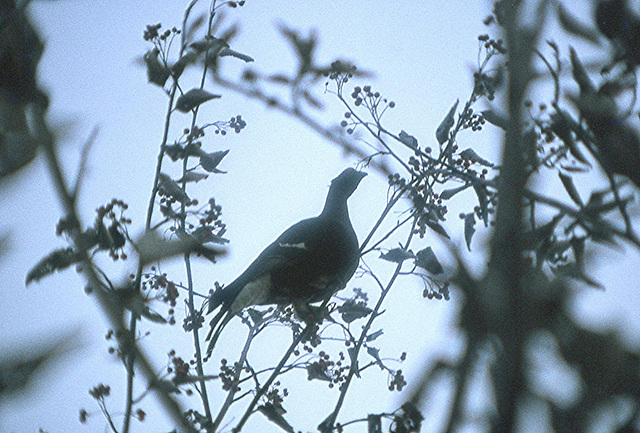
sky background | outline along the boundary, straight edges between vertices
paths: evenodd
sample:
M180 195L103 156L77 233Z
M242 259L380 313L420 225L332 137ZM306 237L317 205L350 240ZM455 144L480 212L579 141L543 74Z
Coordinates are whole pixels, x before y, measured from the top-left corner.
M51 96L50 121L58 128L61 153L71 180L76 172L82 144L95 126L99 132L91 153L79 205L85 225L92 222L95 209L115 197L128 202L132 236L141 233L166 111L166 99L160 88L149 84L139 58L151 47L141 37L146 24L162 23L164 27L180 27L186 2L164 0L151 2L65 1L32 3L28 9L47 46L39 70L41 83ZM472 88L472 72L477 62L477 35L490 31L481 22L491 9L489 1L309 1L287 2L248 0L244 6L226 13L226 26L236 22L242 31L231 47L254 58L256 70L290 73L296 65L289 46L276 29L279 22L304 32L315 29L319 37L317 60L324 65L340 57L375 73L375 77L354 84L370 84L397 105L384 117L390 131L406 130L422 143L433 141L436 128L455 100L465 101ZM43 255L66 244L54 235L60 209L42 158L38 159L0 188L0 233L9 235L9 249L0 259L0 348L37 346L62 334L76 333L75 349L60 358L25 391L0 401L0 431L104 431L105 421L98 413L84 428L77 422L79 409L98 410L87 390L101 382L112 386L110 409L119 414L123 408L124 368L107 352L106 325L92 299L84 294L82 281L71 269L25 287L25 274ZM209 104L201 118L208 121L225 120L240 113L248 124L241 134L207 135L205 143L212 150L231 149L219 168L229 173L212 177L196 186L201 201L212 195L221 206L231 242L229 255L215 266L200 262L196 267L196 286L205 294L215 281L228 284L257 254L290 224L320 212L330 180L344 169L358 163L301 124L260 104L212 86L207 89L224 97ZM386 332L378 341L386 356L397 357L406 350L409 359L401 366L410 385L424 361L445 353L454 356L464 342L451 323L462 298L454 291L451 303L423 300L420 281L407 279L386 301L387 311L379 324ZM638 252L621 250L600 251L593 264L594 276L607 284L607 291L576 290L575 310L585 326L619 328L631 345L639 346ZM385 392L385 375L371 370L363 380L355 382L339 419L343 421L397 408L411 392L411 385L402 393ZM335 404L337 391L327 392L324 382L306 383L306 372L299 372L300 392L292 384L287 420L298 429L313 430ZM367 176L350 201L351 219L361 240L385 204L385 179ZM188 358L192 339L178 328L143 326L152 332L143 344L161 370L171 347ZM496 130L461 137L481 155L496 156L500 135ZM344 111L332 95L324 93L322 82L314 93L327 107L316 115L328 124L338 124ZM168 431L168 425L151 400L141 406L154 418L135 425L133 431ZM282 353L273 346L288 345L289 334L275 332L271 338L257 341L255 351ZM245 330L236 322L223 334L220 347L233 348ZM475 254L465 256L478 269L482 269L483 230L474 239ZM448 224L454 245L465 245L459 221L453 216ZM438 431L438 407L430 407L423 432ZM105 266L124 278L136 265L131 262ZM265 428L279 431L259 416L253 416L246 431ZM173 122L176 132L187 126L191 116L177 113ZM243 69L242 62L231 59L224 64L231 77ZM444 254L444 247L434 238L423 243ZM584 0L573 3L572 9L584 12L591 2ZM353 280L346 290L356 287L372 288L370 282ZM215 358L208 365L209 372L218 372ZM307 410L295 409L317 396Z

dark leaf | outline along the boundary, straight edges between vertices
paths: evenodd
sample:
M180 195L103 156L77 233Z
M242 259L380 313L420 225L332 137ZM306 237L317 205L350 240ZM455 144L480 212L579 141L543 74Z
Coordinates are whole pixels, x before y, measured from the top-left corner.
M307 379L310 381L316 379L324 381L331 381L331 379L328 375L326 371L326 364L322 364L322 365L318 362L314 362L307 365L306 368L308 376Z
M197 107L203 103L212 99L221 98L221 95L212 94L202 89L195 88L190 90L178 98L175 108L180 111L185 113L190 111Z
M595 88L589 77L586 72L574 49L570 47L570 56L572 67L573 76L580 88L581 93L588 94L595 93Z
M291 425L287 422L283 416L286 411L279 405L277 406L270 402L265 403L265 404L258 407L258 411L264 414L267 418L269 420L285 431L289 433L295 433L295 431Z
M402 143L413 149L417 149L418 147L418 142L416 138L402 130L399 135L399 138Z
M416 254L416 258L415 262L416 266L420 267L435 275L442 274L444 271L436 256L431 247L427 247Z
M170 72L168 68L160 62L159 57L159 50L155 48L146 53L143 58L146 66L147 71L147 75L148 81L161 87L163 87L167 80L170 75Z
M570 197L574 202L581 207L584 205L582 200L576 188L572 177L559 172L559 176L562 183Z
M469 251L471 251L470 245L471 245L472 238L475 232L475 213L469 213L465 214L464 221L464 234L466 243Z
M382 433L382 425L381 423L382 415L378 414L369 414L367 418L367 433Z
M399 247L400 248L395 248L390 250L386 253L381 253L380 258L384 260L396 263L401 263L406 260L414 257L413 253L404 249Z
M229 47L228 43L224 40L210 36L206 38L189 44L192 49L198 52L203 53L208 50L212 50L214 54L219 54L222 50Z
M437 233L448 239L450 239L450 238L446 231L437 221L430 220L425 224Z
M375 348L376 347L367 346L367 353L374 358L375 361L378 366L382 369L384 369L384 365L379 355L379 349Z
M193 172L195 171L191 171L187 173L180 179L176 181L180 183L182 182L186 182L187 183L192 182L196 183L200 181L200 180L207 179L209 175L208 174Z
M595 44L599 44L599 40L596 35L597 33L595 28L592 28L579 21L564 8L562 4L558 4L558 15L559 21L563 28L569 32L579 37Z
M360 373L359 364L357 358L357 352L355 347L353 346L352 346L347 349L351 363L351 364L355 365L355 371L356 377L360 378L361 377Z
M201 244L210 243L221 244L225 244L229 242L228 240L220 236L213 233L213 228L209 226L200 226L193 231L192 236Z
M575 128L582 128L579 124L572 119L570 115L562 110L558 109L551 117L552 122L550 126L554 134L562 140L569 150L570 152L576 159L585 164L590 165L588 161L582 152L578 147L573 137L572 132Z
M459 100L456 101L438 127L436 131L436 137L440 145L444 143L448 140L449 131L454 124L454 120L455 112L458 106Z
M71 248L66 248L53 251L38 262L28 273L26 279L26 285L33 281L37 281L46 276L51 274L56 271L66 269L72 264L80 262L83 257Z
M195 63L197 59L199 54L195 51L189 50L180 57L171 67L171 72L175 79L179 78L182 74L186 66Z
M224 48L219 52L219 56L222 57L229 56L237 58L244 61L246 63L253 62L254 60L253 58L245 54L238 52L227 47L225 48Z
M575 263L570 263L565 265L552 267L553 272L557 275L563 277L571 278L585 283L590 286L602 290L606 289L599 282L586 275L582 269Z
M506 131L508 124L508 117L501 113L499 113L493 110L486 110L481 112L483 118L490 123Z
M178 184L177 182L172 179L164 173L160 173L158 180L158 187L161 192L165 195L183 204L187 204L191 201L187 194L183 190Z
M219 173L224 173L216 168L222 160L229 152L229 150L225 150L223 151L218 151L210 153L206 153L200 156L200 163L203 169L208 172Z
M353 299L349 299L337 308L338 312L340 313L342 318L345 322L350 323L358 319L368 316L372 311L365 303L361 301L357 301Z
M442 191L439 195L439 199L440 198L444 200L448 200L449 199L458 193L468 188L472 184L468 184L455 188L447 189Z
M0 362L0 395L20 390L26 387L32 379L34 375L48 363L53 360L59 357L66 351L71 348L69 343L74 338L73 334L60 337L54 342L44 342L38 338L37 345L26 350L20 350L20 352L11 351L7 348L3 348L3 356Z
M481 212L482 218L486 228L488 225L488 219L489 215L488 208L489 203L488 194L486 187L481 184L477 183L473 185L473 186L477 196L479 205Z
M473 163L477 163L484 166L490 167L494 167L494 164L486 160L481 157L471 148L467 148L459 154L460 157Z
M380 329L368 335L367 334L366 341L369 342L373 341L376 339L382 335L383 335L383 331L384 330Z

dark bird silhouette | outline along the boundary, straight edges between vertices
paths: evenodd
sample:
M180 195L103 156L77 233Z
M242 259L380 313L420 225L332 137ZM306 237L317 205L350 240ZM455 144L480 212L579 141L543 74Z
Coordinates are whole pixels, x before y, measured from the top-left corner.
M223 328L235 315L248 306L275 304L285 305L292 304L299 311L307 311L309 304L326 300L346 285L357 269L360 255L358 240L349 218L347 201L366 174L349 167L331 182L323 210L318 216L300 221L285 231L257 257L241 275L225 287L212 293L209 300L209 313L220 308L211 321L211 328L207 337L209 341L206 355L210 355Z

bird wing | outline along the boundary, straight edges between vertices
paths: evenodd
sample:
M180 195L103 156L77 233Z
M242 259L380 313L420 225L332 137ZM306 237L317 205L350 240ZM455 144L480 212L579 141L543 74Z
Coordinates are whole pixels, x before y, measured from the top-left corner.
M223 303L231 307L236 312L249 305L261 304L267 301L268 292L271 288L270 275L292 268L296 268L309 261L317 244L320 240L318 235L319 219L315 217L299 221L284 232L257 257L241 275L223 289L216 292L210 301L209 313ZM235 301L240 296L241 300Z

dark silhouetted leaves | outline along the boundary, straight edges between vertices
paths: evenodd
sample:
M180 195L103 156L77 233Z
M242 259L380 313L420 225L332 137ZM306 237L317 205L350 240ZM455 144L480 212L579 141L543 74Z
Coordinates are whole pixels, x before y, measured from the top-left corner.
M80 262L82 256L74 251L72 248L66 248L53 251L41 260L27 273L26 282L27 286L31 281L37 281L46 276L51 274L56 271L66 269L72 264Z
M495 165L489 161L484 159L477 154L473 149L468 148L463 151L458 155L465 160L469 161L472 163L477 163L481 165L489 167L493 167Z
M449 199L458 193L468 188L472 184L467 184L459 187L444 190L438 195L441 199L445 200Z
M583 203L581 198L576 188L572 177L559 172L559 176L564 187L567 192L572 200L577 204L582 207Z
M475 213L469 213L464 215L464 234L466 243L469 251L472 249L470 247L473 236L475 232Z
M418 147L418 143L417 139L413 136L409 134L408 134L403 130L399 133L399 138L402 143L413 149L417 149Z
M202 89L195 88L190 90L178 98L176 105L176 109L182 112L189 112L203 103L212 99L221 98L221 95L212 94Z
M184 204L188 204L191 200L188 196L176 182L164 173L160 173L159 176L158 187L160 191L164 195Z
M287 422L283 416L286 412L282 406L278 404L277 406L270 402L265 403L265 404L258 407L258 411L265 415L270 421L274 423L278 426L285 431L289 433L294 433L295 431L291 425Z
M431 247L427 247L416 254L415 264L420 267L435 275L442 274L444 271L436 256Z
M217 169L217 167L225 156L229 153L229 150L225 150L223 151L218 151L210 153L205 153L200 156L200 163L203 169L208 172L217 173L225 173Z
M342 318L345 322L350 323L358 319L368 316L372 311L363 301L359 301L354 299L348 299L341 305L337 309L340 314Z
M395 248L390 250L386 253L381 253L380 258L384 260L397 263L401 263L406 260L414 257L413 253L402 248Z
M144 61L146 66L147 74L148 81L161 87L163 87L170 75L170 71L160 62L159 57L159 51L156 47L146 53L144 56Z
M331 379L327 373L326 368L326 364L321 364L318 362L314 362L306 365L307 375L307 379L310 381L316 379L324 381L331 381Z
M562 4L558 4L558 15L559 21L563 28L569 32L583 39L595 44L599 44L599 40L597 36L595 36L595 29L590 27L579 21L564 8Z
M481 112L483 118L490 123L506 131L508 124L508 118L504 114L498 113L493 110L486 110Z
M458 106L459 100L456 101L438 127L436 131L436 137L440 145L444 143L448 140L449 131L454 124L454 120L455 112Z
M581 62L577 55L576 51L572 47L570 50L570 56L573 76L580 88L581 93L595 93L595 88Z
M253 58L245 54L238 52L227 47L228 48L224 48L220 51L219 56L222 57L229 56L237 58L244 61L246 63L253 62L254 60Z

